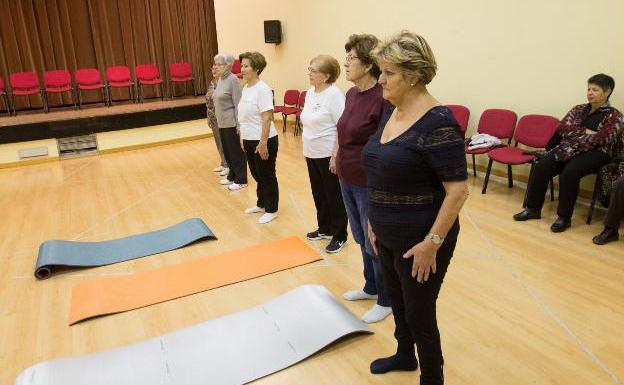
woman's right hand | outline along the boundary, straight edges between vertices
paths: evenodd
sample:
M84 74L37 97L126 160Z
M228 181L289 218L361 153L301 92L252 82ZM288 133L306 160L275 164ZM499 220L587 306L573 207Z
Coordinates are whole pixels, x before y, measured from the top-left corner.
M335 156L332 155L329 162L329 171L334 174L336 174L336 163Z
M376 242L376 236L373 231L370 222L370 220L367 221L368 225L368 235L369 241L376 256L378 254Z

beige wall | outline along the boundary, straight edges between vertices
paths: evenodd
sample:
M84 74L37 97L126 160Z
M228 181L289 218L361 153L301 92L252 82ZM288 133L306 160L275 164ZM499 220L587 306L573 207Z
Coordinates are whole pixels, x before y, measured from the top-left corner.
M349 34L367 32L383 37L403 29L408 29L426 36L435 53L440 68L429 89L442 103L467 105L471 110L469 131L473 131L479 115L486 108L498 107L512 109L520 115L531 113L550 114L560 118L573 105L585 102L585 81L591 75L603 71L616 79L616 89L611 102L624 111L624 22L624 0L529 0L521 1L481 0L420 1L414 0L382 1L359 0L333 1L328 0L298 1L265 0L256 2L239 0L215 0L219 50L236 54L248 50L257 50L266 56L269 65L261 77L275 89L277 103L287 88L308 89L306 74L309 59L322 52L333 55L343 62L344 44ZM280 45L264 44L263 23L265 19L278 19L282 21L283 41ZM350 85L341 77L337 84L345 91Z

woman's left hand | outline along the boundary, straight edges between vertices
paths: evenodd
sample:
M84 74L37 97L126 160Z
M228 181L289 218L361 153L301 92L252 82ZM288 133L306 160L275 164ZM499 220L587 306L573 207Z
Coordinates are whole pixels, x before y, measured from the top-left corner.
M406 259L413 257L412 273L412 277L416 278L419 283L422 283L428 280L430 275L436 273L436 258L437 248L435 244L429 240L425 239L408 250L402 257Z
M256 148L256 151L254 152L258 153L262 160L267 160L269 156L268 150L266 142L264 142L260 141Z

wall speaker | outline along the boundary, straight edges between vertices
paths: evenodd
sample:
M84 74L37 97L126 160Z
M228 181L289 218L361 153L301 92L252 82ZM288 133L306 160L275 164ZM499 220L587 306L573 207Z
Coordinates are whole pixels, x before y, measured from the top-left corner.
M281 29L281 24L280 20L264 20L264 29L265 43L277 44L281 43L282 36Z

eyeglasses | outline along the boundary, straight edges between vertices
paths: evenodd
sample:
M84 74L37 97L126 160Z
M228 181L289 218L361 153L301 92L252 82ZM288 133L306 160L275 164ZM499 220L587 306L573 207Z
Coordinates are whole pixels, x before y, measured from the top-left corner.
M350 62L356 59L359 59L359 57L349 54L347 55L346 56L346 61L349 62Z

